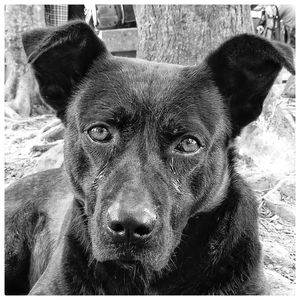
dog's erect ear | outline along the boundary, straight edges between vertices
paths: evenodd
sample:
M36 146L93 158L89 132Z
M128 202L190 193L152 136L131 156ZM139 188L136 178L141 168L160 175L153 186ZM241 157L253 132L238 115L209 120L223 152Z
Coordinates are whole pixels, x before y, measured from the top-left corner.
M215 82L224 98L230 114L233 132L233 137L239 134L242 128L256 119L260 115L263 106L263 102L282 67L284 67L293 74L295 73L293 58L293 51L289 46L276 42L272 42L254 35L242 34L227 41L207 57L206 61L210 68Z
M108 53L104 44L97 36L91 27L83 21L74 21L58 27L48 27L27 32L22 35L22 40L25 52L28 58L28 62L31 63L33 69L39 85L41 95L46 103L54 109L59 117L64 120L64 115L67 103L75 84L79 82L94 60L101 55L104 55Z

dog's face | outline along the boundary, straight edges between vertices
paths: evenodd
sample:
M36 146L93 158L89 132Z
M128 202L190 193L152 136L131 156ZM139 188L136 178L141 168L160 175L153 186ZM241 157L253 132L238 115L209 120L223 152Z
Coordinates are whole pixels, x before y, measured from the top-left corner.
M126 59L115 58L111 57L104 69L102 59L97 60L82 82L68 110L67 117L67 125L65 151L68 172L81 190L80 198L85 201L86 212L89 217L89 228L94 254L99 261L121 259L140 260L156 269L165 266L172 251L180 240L181 233L191 215L219 201L228 179L225 145L227 137L228 127L221 101L221 97L205 70Z
M182 232L190 218L199 212L209 211L221 203L230 182L227 148L229 143L245 125L256 119L261 112L263 101L282 66L293 72L292 53L289 48L271 43L253 36L244 35L230 40L209 56L202 65L195 67L184 67L175 65L152 63L146 61L113 57L106 50L104 45L85 23L75 22L56 29L34 31L25 36L23 42L39 83L42 96L48 104L55 108L66 125L65 152L65 164L76 199L84 210L94 258L99 261L139 262L154 270L160 270L168 264L172 253L181 240Z

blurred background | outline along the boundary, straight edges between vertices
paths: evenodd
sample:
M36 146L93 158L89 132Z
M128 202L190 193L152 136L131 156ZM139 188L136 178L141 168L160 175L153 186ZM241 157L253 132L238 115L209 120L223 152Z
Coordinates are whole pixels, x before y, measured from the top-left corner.
M22 32L39 27L60 25L72 19L82 19L92 26L114 55L143 58L154 61L193 65L198 63L226 39L237 34L247 32L285 43L295 48L295 8L289 5L111 5L5 5L5 101L4 105L5 119L5 183L9 184L26 175L47 169L60 167L63 163L63 126L53 113L41 100L37 84L27 63L21 41ZM263 112L259 119L246 127L236 142L238 149L238 169L255 191L259 202L260 224L260 231L264 252L264 263L267 276L272 286L274 295L293 295L295 291L295 108L295 78L283 69L265 101Z

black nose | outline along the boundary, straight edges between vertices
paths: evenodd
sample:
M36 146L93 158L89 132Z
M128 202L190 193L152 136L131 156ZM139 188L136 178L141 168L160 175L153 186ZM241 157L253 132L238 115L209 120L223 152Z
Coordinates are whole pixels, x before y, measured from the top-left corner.
M149 238L154 229L156 222L156 215L154 210L148 208L143 206L129 207L123 206L117 202L109 207L107 215L107 227L109 233L115 241L122 242L129 242L133 243L143 241L148 238Z

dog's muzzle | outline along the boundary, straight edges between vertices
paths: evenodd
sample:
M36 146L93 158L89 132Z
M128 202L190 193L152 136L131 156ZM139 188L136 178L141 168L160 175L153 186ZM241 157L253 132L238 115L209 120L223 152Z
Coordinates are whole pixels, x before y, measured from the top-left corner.
M151 238L156 227L157 221L157 216L151 204L145 201L135 201L134 199L126 200L121 197L120 196L108 209L106 217L106 227L107 233L110 237L113 243L122 244L130 244L132 245L145 242Z

